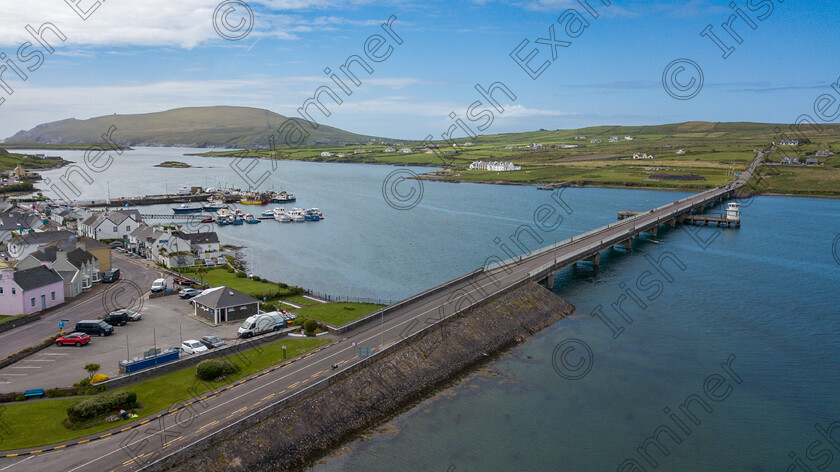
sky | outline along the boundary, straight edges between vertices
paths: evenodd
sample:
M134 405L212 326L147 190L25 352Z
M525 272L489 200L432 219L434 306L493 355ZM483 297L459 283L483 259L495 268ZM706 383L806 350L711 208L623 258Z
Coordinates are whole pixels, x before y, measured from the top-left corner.
M342 102L340 106L321 93L328 117L313 106L306 108L315 121L361 134L409 139L437 138L459 118L471 132L484 134L605 125L646 125L700 120L791 123L803 114L814 114L814 101L823 94L840 94L830 87L840 76L840 48L835 47L840 29L840 1L718 0L659 1L555 0L376 1L292 0L207 1L197 0L25 0L5 8L0 37L0 139L45 122L115 114L145 113L192 106L228 105L264 108L288 116L300 116L298 109L321 87L330 86ZM354 54L366 62L371 71L351 63L358 85L339 70ZM496 83L495 107L476 90L476 85L487 89ZM324 71L328 68L347 89L345 93ZM733 17L730 33L722 26Z

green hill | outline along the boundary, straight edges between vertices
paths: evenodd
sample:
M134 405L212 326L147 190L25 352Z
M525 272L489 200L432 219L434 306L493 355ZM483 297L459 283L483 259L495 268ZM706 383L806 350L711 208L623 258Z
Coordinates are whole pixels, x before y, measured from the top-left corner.
M275 135L279 145L280 138L276 130L290 118L267 110L245 107L214 106L210 107L181 108L156 113L125 115L108 115L85 120L69 119L39 125L27 131L21 131L6 139L5 147L14 147L14 142L33 142L49 144L74 144L103 142L102 136L112 125L117 127L111 138L119 145L134 146L145 145L160 146L216 147L235 148L269 148L269 137ZM309 134L305 144L342 145L352 143L366 143L373 137L360 135L323 125L314 130L303 119L291 118L303 127Z

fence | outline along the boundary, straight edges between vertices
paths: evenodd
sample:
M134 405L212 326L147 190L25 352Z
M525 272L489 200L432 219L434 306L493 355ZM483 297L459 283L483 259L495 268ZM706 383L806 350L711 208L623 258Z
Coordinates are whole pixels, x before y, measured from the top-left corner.
M318 298L332 302L344 302L365 303L385 305L391 305L397 302L397 300L376 298L356 297L341 295L336 295L324 293L317 291L307 290L306 294L313 297Z

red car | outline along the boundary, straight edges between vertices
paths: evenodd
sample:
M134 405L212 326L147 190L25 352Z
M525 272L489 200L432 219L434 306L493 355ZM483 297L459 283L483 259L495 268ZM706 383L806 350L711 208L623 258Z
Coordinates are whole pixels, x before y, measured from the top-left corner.
M76 332L60 337L56 341L57 346L69 345L73 345L77 346L85 345L89 343L91 339L88 334Z

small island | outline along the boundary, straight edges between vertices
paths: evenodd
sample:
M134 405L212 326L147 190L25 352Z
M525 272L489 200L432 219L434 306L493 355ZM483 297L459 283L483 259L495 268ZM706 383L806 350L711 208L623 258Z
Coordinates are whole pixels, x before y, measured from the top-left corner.
M177 161L166 161L156 165L155 166L155 167L178 168L189 168L193 167L186 163Z

